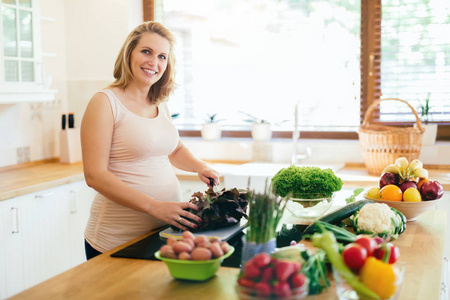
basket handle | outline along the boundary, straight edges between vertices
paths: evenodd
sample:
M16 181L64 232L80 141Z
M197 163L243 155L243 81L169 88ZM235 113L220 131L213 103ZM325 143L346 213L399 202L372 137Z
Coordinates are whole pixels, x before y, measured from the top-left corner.
M369 124L369 121L375 108L383 101L387 101L391 100L398 101L402 102L409 106L409 107L413 113L415 115L416 119L417 128L423 133L425 130L422 125L422 123L415 109L406 101L401 99L395 98L388 98L384 99L379 99L373 102L369 107L366 112L363 122L362 126L365 126Z

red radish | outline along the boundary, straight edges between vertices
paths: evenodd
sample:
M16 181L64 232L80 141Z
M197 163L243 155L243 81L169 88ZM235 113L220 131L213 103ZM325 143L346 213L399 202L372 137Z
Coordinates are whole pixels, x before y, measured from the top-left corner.
M257 291L257 295L262 297L266 297L270 296L271 292L271 287L269 283L260 281L262 282L255 283L254 287Z
M291 278L291 282L293 287L296 288L302 287L305 284L306 280L306 276L302 273L295 273Z
M275 272L278 280L282 281L286 281L295 271L295 267L291 262L283 261L278 261L278 262L275 267Z
M261 270L258 268L252 263L247 263L244 268L244 275L248 278L256 278L260 276L261 274Z
M274 268L270 267L266 267L262 272L261 279L261 281L267 282L273 280L275 276L275 273Z
M250 279L242 277L237 280L237 281L239 285L249 288L253 288L254 284L254 282Z
M265 253L260 253L256 255L255 255L252 260L255 265L260 268L266 267L266 266L270 264L271 260L271 256L269 254Z
M273 287L273 292L279 297L290 297L291 295L291 290L289 284L285 281L279 281L275 283Z

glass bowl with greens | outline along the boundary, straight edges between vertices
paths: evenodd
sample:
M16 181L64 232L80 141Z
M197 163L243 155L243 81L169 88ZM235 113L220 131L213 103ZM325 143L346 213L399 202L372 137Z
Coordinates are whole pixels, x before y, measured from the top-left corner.
M334 173L331 169L322 169L318 167L310 166L298 166L292 165L278 171L276 175L271 179L271 184L274 194L286 198L286 209L296 218L298 223L307 224L311 223L324 214L332 205L336 192L342 189L343 181L338 177Z

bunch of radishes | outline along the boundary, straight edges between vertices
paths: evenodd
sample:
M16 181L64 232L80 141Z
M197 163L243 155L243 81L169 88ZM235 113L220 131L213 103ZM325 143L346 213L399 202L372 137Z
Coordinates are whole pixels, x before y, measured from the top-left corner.
M195 236L189 231L184 231L180 240L170 237L167 240L167 244L162 246L160 249L160 255L167 258L185 260L195 260L202 261L220 257L227 253L230 249L230 245L225 241L215 238L208 239L205 235Z
M256 255L245 264L236 283L242 287L241 292L251 296L266 297L289 297L300 294L307 295L308 289L305 275L300 272L301 264L298 262L287 260L277 259L266 253L261 253Z

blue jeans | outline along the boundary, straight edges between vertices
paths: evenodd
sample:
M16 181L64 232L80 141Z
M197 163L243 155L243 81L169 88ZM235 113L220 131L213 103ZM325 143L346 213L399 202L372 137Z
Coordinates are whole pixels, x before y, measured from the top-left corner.
M103 253L94 249L85 239L85 247L86 259L88 260L97 256Z

